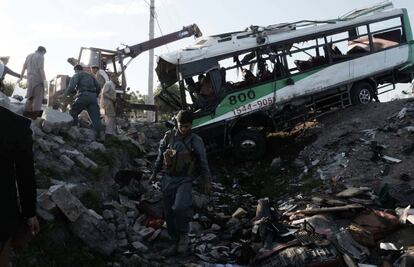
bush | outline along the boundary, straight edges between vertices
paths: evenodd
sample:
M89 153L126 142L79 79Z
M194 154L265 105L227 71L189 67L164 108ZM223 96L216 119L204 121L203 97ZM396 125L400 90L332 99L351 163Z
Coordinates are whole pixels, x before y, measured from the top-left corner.
M3 80L3 84L1 90L4 94L10 97L10 95L11 97L14 91L15 83L4 81Z

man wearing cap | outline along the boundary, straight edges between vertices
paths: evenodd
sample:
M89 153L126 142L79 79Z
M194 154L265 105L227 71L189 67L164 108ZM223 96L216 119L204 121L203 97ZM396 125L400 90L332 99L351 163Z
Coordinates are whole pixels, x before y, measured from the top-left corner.
M6 74L13 76L20 79L22 76L19 74L13 71L9 68L7 66L10 57L6 56L2 56L4 57L0 57L0 91L3 91L3 81L5 77Z
M95 77L99 84L101 89L102 89L105 83L109 81L109 78L107 74L104 70L100 69L98 65L94 65L92 66L91 67L91 71L95 76Z
M44 66L44 57L46 50L44 46L39 46L37 50L33 53L27 56L21 72L21 77L23 77L26 70L27 70L27 93L26 97L27 99L25 107L25 112L30 112L41 111L42 102L44 97L44 90L48 88L48 83L45 75Z
M70 80L69 85L66 89L64 96L67 97L76 94L73 102L71 105L70 113L74 120L75 126L78 122L78 116L83 110L87 111L92 122L94 128L100 139L101 129L100 114L97 99L101 89L96 79L90 74L84 71L82 66L78 64L74 68L75 74Z
M150 182L154 180L165 164L166 173L161 180L161 188L163 195L164 215L167 225L167 229L174 242L173 246L163 252L164 256L170 256L177 253L182 254L187 253L189 242L188 231L189 233L189 223L192 219L192 183L197 177L201 178L203 188L205 192L209 191L210 172L209 168L204 144L202 138L191 132L193 118L191 112L182 110L176 116L177 127L167 132L160 143L157 160L156 160L153 173L150 178Z

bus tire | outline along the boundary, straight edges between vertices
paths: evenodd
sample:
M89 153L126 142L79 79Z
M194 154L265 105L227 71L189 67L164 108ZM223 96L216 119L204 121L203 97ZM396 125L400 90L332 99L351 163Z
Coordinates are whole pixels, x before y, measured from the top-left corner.
M351 99L351 103L354 105L365 105L369 103L373 100L374 90L373 86L370 83L366 82L362 82L355 84L352 89L350 95Z
M246 130L242 130L235 134L233 141L233 153L237 159L243 161L256 160L263 157L266 151L266 140L264 135L257 131L249 129L244 129Z

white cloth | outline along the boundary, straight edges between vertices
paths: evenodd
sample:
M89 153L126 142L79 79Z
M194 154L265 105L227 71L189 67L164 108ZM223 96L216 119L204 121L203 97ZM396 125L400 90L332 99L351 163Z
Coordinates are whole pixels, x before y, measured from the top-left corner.
M102 113L109 116L116 116L115 106L116 96L116 88L115 83L111 81L109 81L104 84L100 97L100 106L103 111Z

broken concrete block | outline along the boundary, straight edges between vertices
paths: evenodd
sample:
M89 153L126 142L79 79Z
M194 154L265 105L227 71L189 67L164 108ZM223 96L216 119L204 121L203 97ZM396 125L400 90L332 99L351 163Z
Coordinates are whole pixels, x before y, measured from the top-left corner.
M142 227L138 232L138 234L144 238L148 237L148 236L152 235L152 233L156 230L150 227Z
M115 218L114 217L114 215L112 211L110 210L104 210L103 212L103 216L106 220L111 219Z
M234 218L239 218L239 219L243 217L247 214L247 211L240 207L232 214L233 219Z
M103 217L96 212L96 211L92 209L88 209L88 213L92 216L99 220L103 220Z
M52 132L58 132L62 130L67 131L71 127L73 120L72 116L68 113L61 112L50 107L48 107L43 111L42 118L43 119L42 126L42 130L43 130L48 133Z
M66 134L72 138L74 140L78 140L82 139L83 136L82 135L78 127L74 126L72 126L67 132L66 130Z
M148 251L148 247L139 241L136 241L132 243L132 245L134 248L142 253L144 253Z
M37 204L39 207L40 208L48 212L52 212L57 209L57 205L51 200L50 195L47 191L37 196Z
M370 189L368 188L360 188L350 187L341 192L336 195L338 197L342 197L346 198L356 196L362 194Z
M108 257L115 249L116 245L115 233L104 220L99 220L93 216L88 212L83 212L75 222L70 225L72 232L77 236L87 245L92 249Z
M61 185L60 185L51 192L51 197L52 199L56 204L59 208L71 222L75 222L79 217L82 213L86 211L86 209L80 201L80 200L73 195L67 190L65 186Z
M86 141L94 141L96 138L96 134L94 130L87 128L80 128L80 132L82 135L82 139Z
M71 160L68 156L64 155L61 155L59 158L64 164L70 168L74 167L72 166L75 165L75 162Z
M88 145L88 147L89 149L94 151L97 150L103 152L106 150L106 147L101 143L94 141L92 142Z
M51 144L45 140L41 138L39 138L34 140L39 146L43 152L48 152L52 151L50 149Z

